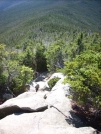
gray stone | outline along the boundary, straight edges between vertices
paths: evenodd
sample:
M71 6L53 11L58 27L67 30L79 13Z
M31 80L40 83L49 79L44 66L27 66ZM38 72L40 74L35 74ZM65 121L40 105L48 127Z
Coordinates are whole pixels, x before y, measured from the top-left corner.
M47 108L47 103L46 103L44 98L44 94L43 94L39 92L39 93L30 92L26 92L22 94L15 98L9 100L4 103L5 104L0 105L0 118L2 118L6 116L15 112L24 111L22 110L27 111L36 111L45 110L43 109Z
M49 91L50 90L48 85L47 82L43 81L39 81L41 82L32 82L31 86L30 84L30 89L28 90L36 92L36 88L37 90L38 91L46 91L44 90Z
M68 84L63 84L64 76L64 75L60 73L56 73L52 75L50 79L54 77L59 77L60 79L52 89L49 93L49 91L43 91L45 88L45 84L47 88L48 87L47 83L48 81L33 83L32 86L35 87L35 85L39 84L39 91L37 92L27 92L22 94L15 98L9 100L2 105L0 105L0 116L6 118L1 119L0 122L0 134L76 134L74 133L81 134L97 134L95 130L96 129L94 129L90 127L83 127L83 124L79 118L73 113L71 105L71 99L68 98L68 95L70 95L70 85ZM24 113L30 111L32 113Z
M3 95L3 99L6 100L13 98L13 95L11 94L6 93Z
M22 113L10 115L1 120L0 121L0 134L76 134L74 133L81 134L97 134L94 129L89 127L83 128L76 128L66 122L66 117L59 112L59 111L54 108L50 108L43 112L33 113Z

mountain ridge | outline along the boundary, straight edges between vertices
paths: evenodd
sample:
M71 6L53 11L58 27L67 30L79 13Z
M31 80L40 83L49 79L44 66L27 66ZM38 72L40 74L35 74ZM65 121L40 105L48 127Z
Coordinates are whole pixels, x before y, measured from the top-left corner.
M62 33L69 32L74 30L78 30L80 31L84 30L88 31L90 30L93 32L99 32L100 34L101 28L101 17L100 19L101 14L101 10L100 5L101 7L101 1L97 0L98 1L92 0L94 1L79 0L73 1L75 0L69 1L71 0L65 1L67 0L47 0L49 1L43 0L35 1L29 0L31 1L26 0L18 1L10 0L9 2L5 1L4 3L8 4L7 8L5 5L5 10L0 11L0 19L1 17L0 24L0 43L10 44L14 45L13 44L15 41L15 44L23 42L23 40L28 39L29 39L30 36L34 37L37 33L37 36L35 40L39 40L38 36L39 38L40 36L40 40L47 38L47 37L51 39L55 34L59 35L60 32L64 32ZM39 37L40 31L40 29L44 29L42 31L44 38L40 35ZM47 36L51 33L51 37ZM12 37L14 41L14 42L12 42Z

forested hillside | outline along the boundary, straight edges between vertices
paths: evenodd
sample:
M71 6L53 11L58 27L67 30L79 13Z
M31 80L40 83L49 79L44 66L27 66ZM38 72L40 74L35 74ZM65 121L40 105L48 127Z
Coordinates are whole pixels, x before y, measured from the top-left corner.
M40 73L45 71L54 72L59 71L63 73L66 77L63 83L69 83L71 86L71 96L68 96L79 104L85 106L87 104L93 108L97 111L101 111L101 1L99 0L37 0L24 0L20 1L14 0L6 0L0 2L0 99L6 90L8 86L15 95L19 95L20 93L25 92L25 85L30 83L35 77L35 71ZM101 116L98 117L101 119Z
M83 30L89 32L89 31L96 32L100 32L101 30L101 24L100 26L101 18L101 1L99 0L95 1L95 0L66 0L33 0L27 1L29 0L24 0L20 1L10 0L9 1L5 0L7 1L2 1L0 2L1 4L0 9L2 9L0 12L0 42L12 46L22 44L25 40L29 39L33 40L37 42L42 42L46 45L47 45L60 38L64 39L71 35L73 31L74 30L79 31Z
M26 83L28 83L32 80L34 79L33 75L36 71L40 72L47 71L54 72L58 70L64 72L64 73L67 77L68 78L64 81L71 83L72 86L75 92L73 93L74 97L75 100L81 103L85 103L88 101L88 97L95 108L96 107L101 108L101 76L100 71L101 73L101 37L99 34L95 33L91 33L90 35L87 33L81 32L83 33L74 33L72 38L68 38L68 42L66 42L60 39L61 40L56 41L47 47L41 43L36 43L30 40L29 40L24 44L22 46L18 46L15 48L9 48L1 43L0 48L0 81L1 89L5 90L4 89L5 86L9 86L15 94L19 94L19 93L24 91L24 87ZM75 93L76 95L77 93L76 98L75 97Z

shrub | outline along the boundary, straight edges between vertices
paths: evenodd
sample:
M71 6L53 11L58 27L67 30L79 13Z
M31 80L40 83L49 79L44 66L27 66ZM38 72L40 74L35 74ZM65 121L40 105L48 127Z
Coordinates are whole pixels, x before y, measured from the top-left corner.
M19 94L24 92L25 90L25 85L30 82L33 78L33 70L30 68L23 65L24 66L19 67L18 71L20 72L15 76L17 77L14 77L12 81L13 85L11 86L13 86L13 90L14 94L18 95Z
M49 80L48 84L51 89L52 89L60 78L56 77L52 78L51 80Z
M95 51L88 50L83 53L75 58L74 59L74 60L70 62L66 62L63 70L65 75L66 75L65 83L70 83L72 87L73 91L73 99L82 104L90 103L94 107L101 109L101 54L99 53L93 52Z

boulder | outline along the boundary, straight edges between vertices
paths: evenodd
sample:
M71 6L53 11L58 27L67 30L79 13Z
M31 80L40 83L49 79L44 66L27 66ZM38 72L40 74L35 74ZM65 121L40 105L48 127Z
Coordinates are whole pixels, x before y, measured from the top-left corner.
M65 77L61 75L62 76L61 78L52 89L50 93L48 95L47 93L47 98L46 100L48 104L48 107L53 107L57 109L60 113L69 118L66 119L66 121L70 124L71 124L75 127L82 127L83 125L82 121L72 112L71 101L72 100L68 98L68 95L70 95L70 85L68 84L63 84L63 81Z
M41 114L42 113L37 112L39 113L16 113L8 116L1 120L0 121L0 134L30 134L31 130L32 132L33 130L34 134L38 134L35 132L38 131L38 124L40 120Z
M56 77L60 78L60 79L64 78L64 77L63 73L55 73L52 75L51 76L48 80L48 81L53 78Z
M32 81L29 86L30 86L28 91L30 91L33 92L31 91L36 92L36 88L35 88L37 84L36 82Z
M49 91L50 91L49 87L47 83L48 82L42 81L38 82L33 82L31 83L29 91L35 91L33 92L40 91L46 91L44 90Z
M31 112L34 111L38 111L43 110L47 108L47 103L45 101L44 97L44 93L40 93L40 92L38 93L30 92L26 92L22 94L15 98L9 100L4 103L5 104L0 105L0 118L2 118L10 114L17 112L27 111Z
M48 81L49 81L54 78L56 77L60 78L53 88L50 90L52 91L61 89L65 91L62 91L65 93L65 97L66 96L70 95L70 86L67 82L67 84L63 84L65 77L62 73L55 73L47 80L47 84L48 86Z
M46 91L44 90L49 91L50 91L49 87L47 83L48 82L46 82L41 81L36 83L39 84L39 91Z
M45 127L42 129L40 130L42 131L38 131L40 132L36 134L48 134L46 133L51 134L76 134L74 133L81 134L97 134L96 130L90 127L80 128L66 127L60 127L62 126L58 127L60 126L57 127L53 126L55 127L52 127L48 128L50 127ZM33 134L34 131L31 131L33 132L29 134Z
M81 134L97 134L94 129L89 127L85 128L77 128L73 127L73 125L68 124L68 122L66 120L67 117L66 117L63 115L56 109L52 107L53 108L47 109L47 110L43 112L33 113L16 113L8 116L1 120L0 121L0 134L76 134L74 133Z
M6 93L3 95L3 99L6 100L13 98L13 95L8 93Z
M30 89L30 85L28 84L26 84L25 87L25 91L28 91Z
M4 118L0 120L0 134L49 134L76 134L74 133L81 134L97 134L97 133L94 128L88 127L83 127L83 124L81 120L73 113L71 105L71 99L68 98L68 95L70 95L70 85L68 84L63 84L64 76L63 74L59 73L55 73L50 79L54 77L59 77L60 79L52 89L50 92L46 91L42 92L45 88L45 84L47 88L48 87L47 83L48 81L41 82L43 81L33 83L33 87L38 84L39 84L39 92L26 92L22 94L15 98L9 100L4 103L5 104L0 105L0 118Z

